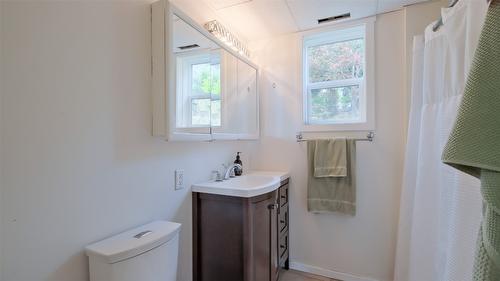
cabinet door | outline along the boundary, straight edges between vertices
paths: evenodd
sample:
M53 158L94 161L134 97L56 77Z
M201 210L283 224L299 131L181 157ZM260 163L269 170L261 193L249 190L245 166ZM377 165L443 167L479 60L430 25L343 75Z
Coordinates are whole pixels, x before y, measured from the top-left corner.
M278 260L274 260L277 255L277 211L278 207L277 200L277 192L272 192L265 198L263 200L255 201L251 204L253 221L252 225L253 239L252 237L253 251L253 261L254 269L253 280L258 281L272 281L276 280L276 269L278 265Z

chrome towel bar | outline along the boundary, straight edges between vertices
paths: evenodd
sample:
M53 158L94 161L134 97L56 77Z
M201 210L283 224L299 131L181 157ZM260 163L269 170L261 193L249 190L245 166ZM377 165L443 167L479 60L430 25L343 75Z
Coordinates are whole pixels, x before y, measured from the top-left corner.
M360 138L354 139L357 141L367 141L372 142L375 136L375 134L373 131L369 131L366 137L367 138ZM296 141L299 142L303 142L311 140L316 140L314 139L305 139L302 134L302 132L299 132L296 136Z

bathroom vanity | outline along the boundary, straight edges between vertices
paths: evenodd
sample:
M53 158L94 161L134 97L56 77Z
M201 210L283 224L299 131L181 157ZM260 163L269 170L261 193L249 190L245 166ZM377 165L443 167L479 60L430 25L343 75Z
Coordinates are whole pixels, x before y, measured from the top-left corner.
M289 237L288 233L289 219L288 201L289 195L289 176L285 173L258 172L221 182L211 182L193 185L193 280L217 280L273 281L278 280L280 268L288 269L289 263Z

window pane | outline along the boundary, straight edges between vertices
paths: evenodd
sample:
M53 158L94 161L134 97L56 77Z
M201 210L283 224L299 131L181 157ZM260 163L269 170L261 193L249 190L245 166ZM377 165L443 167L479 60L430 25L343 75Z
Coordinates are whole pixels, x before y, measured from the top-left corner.
M220 64L212 64L211 67L211 78L210 93L213 95L220 96L221 89L220 80Z
M211 125L214 126L221 126L221 101L219 100L212 100L211 103Z
M211 80L210 82L211 73L210 64L206 63L201 64L192 64L192 95L210 94Z
M192 121L192 125L200 126L204 125L221 126L221 100L212 100L204 98L201 99L192 99L192 106L191 104L192 113L191 117Z
M211 113L210 109L211 101L209 98L204 98L202 99L192 99L191 102L191 124L195 126L210 125L210 117Z
M361 117L359 107L359 95L360 89L358 85L329 88L311 90L310 107L309 119L310 123L336 123L360 121Z
M364 53L364 39L356 39L352 40L332 43L309 47L307 49L309 73L309 82L313 83L318 82L330 81L357 78L363 78Z
M215 64L204 63L200 64L192 64L192 95L207 95L209 94L220 95L220 64Z

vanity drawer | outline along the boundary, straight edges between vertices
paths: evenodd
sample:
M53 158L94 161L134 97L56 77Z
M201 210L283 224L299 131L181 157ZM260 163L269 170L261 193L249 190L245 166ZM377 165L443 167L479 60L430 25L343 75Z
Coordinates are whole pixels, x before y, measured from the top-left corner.
M279 232L280 234L287 229L289 222L288 205L286 205L280 208L280 212L278 218Z
M289 185L287 184L283 186L279 189L279 202L280 206L284 206L288 203L289 199Z

